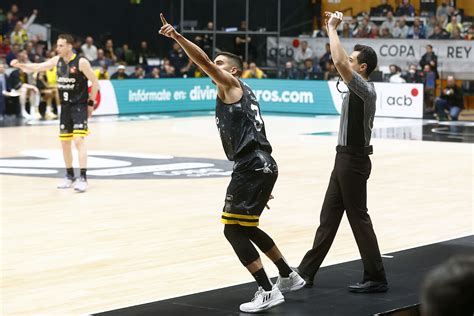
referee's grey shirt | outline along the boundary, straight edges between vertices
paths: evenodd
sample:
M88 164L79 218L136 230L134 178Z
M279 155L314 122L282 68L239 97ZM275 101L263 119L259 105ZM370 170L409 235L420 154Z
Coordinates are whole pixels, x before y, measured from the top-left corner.
M341 111L339 132L338 137L338 145L345 146L353 146L362 147L370 145L371 135L376 107L376 92L373 83L365 81L359 74L354 71L352 73L352 79L347 85L350 91L344 95Z

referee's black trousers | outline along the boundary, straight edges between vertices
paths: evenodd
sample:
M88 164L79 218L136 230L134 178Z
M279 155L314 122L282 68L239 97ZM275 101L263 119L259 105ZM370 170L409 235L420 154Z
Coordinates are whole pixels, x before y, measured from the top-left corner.
M303 275L313 278L327 254L334 239L345 210L361 256L364 268L364 274L363 281L373 281L386 282L386 277L376 237L367 208L367 183L371 170L371 162L368 155L357 155L349 153L337 153L334 168L332 172L320 215L320 225L317 229L312 249L306 253L298 268Z

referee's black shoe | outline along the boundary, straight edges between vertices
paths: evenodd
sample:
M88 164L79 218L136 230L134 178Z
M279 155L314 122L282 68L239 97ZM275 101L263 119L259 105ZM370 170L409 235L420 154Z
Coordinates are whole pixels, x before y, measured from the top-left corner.
M304 274L300 271L298 267L292 267L293 271L294 271L304 279L305 283L305 288L309 288L313 287L314 283L314 277L312 278Z
M368 281L364 281L353 285L348 286L348 290L351 292L356 293L379 293L386 292L388 289L388 284L385 282Z

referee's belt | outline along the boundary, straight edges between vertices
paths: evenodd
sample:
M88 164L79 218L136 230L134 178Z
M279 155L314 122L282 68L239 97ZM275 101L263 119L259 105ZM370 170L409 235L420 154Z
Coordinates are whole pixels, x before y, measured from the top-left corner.
M362 147L356 146L343 146L339 145L337 146L336 147L336 152L341 153L347 153L359 155L369 155L373 154L373 146L371 145Z

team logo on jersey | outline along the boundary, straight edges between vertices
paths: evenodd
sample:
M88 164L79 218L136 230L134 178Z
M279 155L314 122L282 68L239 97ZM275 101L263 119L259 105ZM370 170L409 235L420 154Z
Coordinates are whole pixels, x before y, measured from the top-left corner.
M185 179L217 177L228 177L232 172L232 163L226 160L222 160L202 158L178 157L167 155L97 151L88 151L88 178L94 179L168 179L172 178ZM61 150L30 150L22 152L20 157L0 158L0 174L41 177L58 178L64 177L64 164Z

